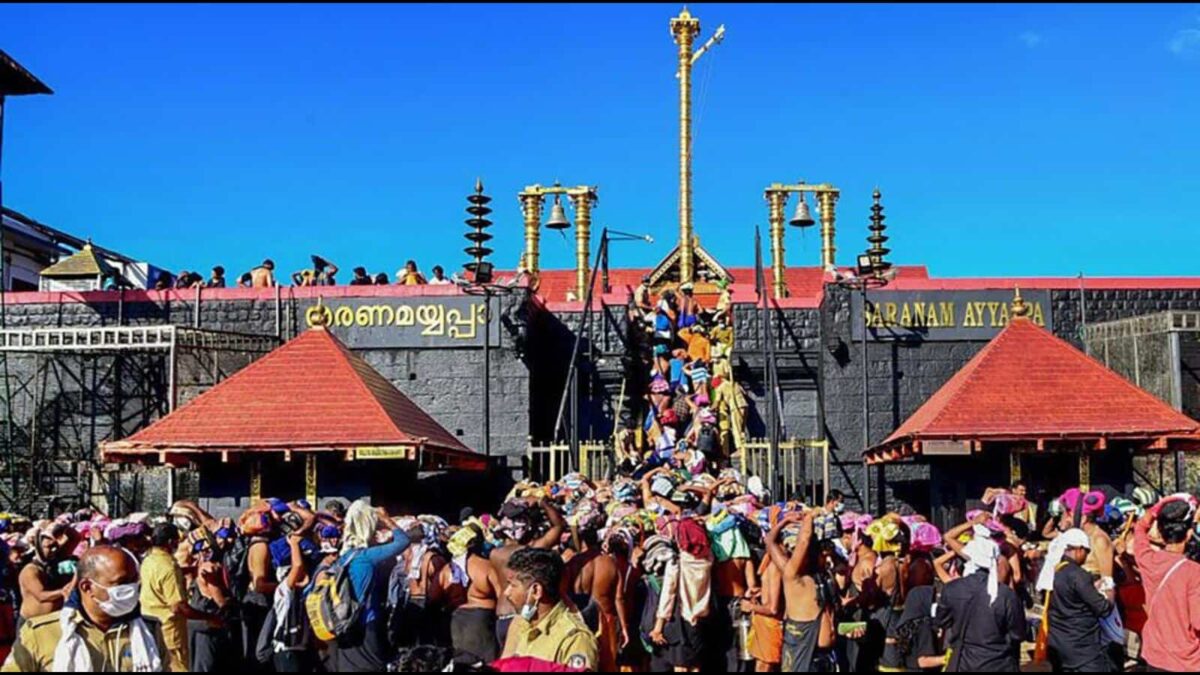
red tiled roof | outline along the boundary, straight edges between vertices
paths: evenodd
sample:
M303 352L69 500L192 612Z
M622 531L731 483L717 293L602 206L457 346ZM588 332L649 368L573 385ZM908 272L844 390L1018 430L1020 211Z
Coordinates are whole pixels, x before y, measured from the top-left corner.
M446 456L452 465L480 469L483 461L363 360L350 351L328 331L317 328L304 333L210 389L182 407L125 440L103 444L105 458L156 453L227 452L331 450L349 451L360 447L401 446Z
M868 452L868 461L884 461L920 452L920 440L1007 441L1031 441L1123 439L1152 440L1163 444L1169 439L1200 439L1200 423L1177 411L1027 318L1016 318L880 445Z

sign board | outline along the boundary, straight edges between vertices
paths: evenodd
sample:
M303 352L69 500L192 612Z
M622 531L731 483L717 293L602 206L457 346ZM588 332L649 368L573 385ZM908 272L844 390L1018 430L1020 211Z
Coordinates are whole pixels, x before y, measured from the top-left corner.
M861 340L865 324L869 338L876 341L914 339L925 341L988 341L1008 325L1014 293L1009 290L949 291L869 291L864 312L862 294L853 293L851 304L852 338ZM1050 290L1022 291L1022 296L1029 310L1029 318L1041 327L1052 329Z
M305 313L305 321L309 327L317 324L319 315L323 313L326 327L351 349L376 348L455 348L484 346L485 324L491 333L490 344L496 347L499 343L498 301L494 300L489 322L483 297L424 297L402 298L369 297L337 299L309 307Z
M971 442L964 441L926 440L921 442L921 449L923 454L927 456L971 456Z
M408 446L363 446L355 449L355 460L415 460L416 456L416 450Z

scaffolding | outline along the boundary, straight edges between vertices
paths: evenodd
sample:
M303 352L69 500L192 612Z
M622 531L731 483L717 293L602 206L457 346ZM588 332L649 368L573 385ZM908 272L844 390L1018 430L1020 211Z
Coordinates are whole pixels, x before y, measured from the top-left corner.
M1196 339L1200 334L1200 312L1168 311L1089 325L1084 328L1084 342L1087 353L1138 386L1146 390L1178 410L1185 410L1185 380L1181 365L1184 343Z
M136 508L117 474L105 470L97 450L101 442L120 439L134 433L279 345L277 337L166 325L8 329L0 330L0 350L6 369L0 433L0 509L34 515L65 508L92 506L116 515Z
M1084 345L1088 354L1125 378L1178 410L1200 420L1200 312L1170 310L1163 312L1086 325L1083 330ZM1161 490L1172 489L1181 490L1193 488L1200 479L1200 458L1185 456L1182 451L1176 451L1172 463L1160 454L1134 464L1139 481Z

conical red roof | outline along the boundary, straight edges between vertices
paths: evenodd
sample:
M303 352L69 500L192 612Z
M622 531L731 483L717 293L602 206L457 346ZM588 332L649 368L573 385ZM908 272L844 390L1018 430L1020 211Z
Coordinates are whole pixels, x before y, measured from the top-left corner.
M245 452L259 450L352 450L365 447L406 447L450 455L473 464L483 459L455 437L325 329L311 329L238 372L155 423L124 440L103 445L105 455L215 451Z
M1200 424L1026 318L1016 318L898 428L887 440L869 452L869 461L892 459L897 454L913 454L913 441L936 440L990 441L1047 441L1069 439L1132 439L1164 442L1173 438L1200 439Z

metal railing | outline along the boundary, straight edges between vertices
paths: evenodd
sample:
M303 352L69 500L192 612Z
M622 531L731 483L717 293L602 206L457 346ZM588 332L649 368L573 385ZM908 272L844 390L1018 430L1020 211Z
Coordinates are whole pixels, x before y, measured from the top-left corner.
M744 477L757 476L765 480L767 476L777 475L784 493L775 497L781 498L788 497L795 493L808 494L818 468L824 485L828 485L828 441L821 439L789 439L779 443L779 467L773 466L770 448L770 439L748 438L740 446L740 466ZM812 452L820 452L820 457L814 456Z
M580 473L594 479L602 479L608 476L615 467L613 444L607 441L581 441L580 446L580 455L577 463L572 464L570 444L564 443L545 445L531 445L527 448L525 473L527 479L541 483L558 481L572 471L572 466L578 466Z

